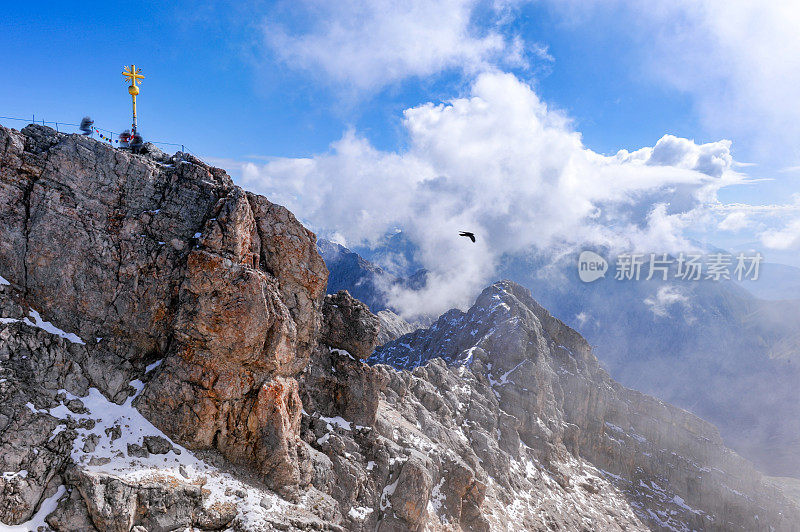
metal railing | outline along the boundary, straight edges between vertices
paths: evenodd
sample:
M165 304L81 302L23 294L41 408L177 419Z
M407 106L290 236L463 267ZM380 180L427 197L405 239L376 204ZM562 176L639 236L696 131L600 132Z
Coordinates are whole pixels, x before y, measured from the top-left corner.
M37 119L35 115L31 115L31 119L15 117L0 116L0 120L11 120L25 122L30 124L53 125L57 132L67 133L67 131L61 131L58 126L66 126L80 128L80 124L58 121L55 122L42 119ZM157 145L180 147L182 152L189 153L196 156L196 154L187 148L184 144L147 140L147 142ZM119 134L109 130L92 126L93 130L101 131L105 133L108 133L112 140L116 137L118 142Z

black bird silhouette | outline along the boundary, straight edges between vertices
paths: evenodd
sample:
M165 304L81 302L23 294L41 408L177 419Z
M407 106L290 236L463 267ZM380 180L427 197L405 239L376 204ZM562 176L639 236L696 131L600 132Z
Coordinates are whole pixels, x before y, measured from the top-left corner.
M475 244L476 240L474 233L470 232L462 231L459 234L459 236L468 237Z

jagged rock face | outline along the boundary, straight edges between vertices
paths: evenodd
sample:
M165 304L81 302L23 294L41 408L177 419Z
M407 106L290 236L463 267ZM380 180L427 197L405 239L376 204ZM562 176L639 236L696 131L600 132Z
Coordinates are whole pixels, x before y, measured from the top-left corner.
M366 370L367 366L359 361L368 357L375 348L380 328L380 321L363 303L351 297L347 291L341 291L336 294L326 296L323 307L323 323L320 343L300 380L302 401L306 412L314 412L327 416L340 417L368 427L374 424L381 390L386 383L378 373Z
M381 324L376 316L370 312L368 307L363 303L355 299L346 291L342 290L335 294L326 296L323 307L323 327L320 341L331 347L344 350L356 357L362 359L368 358L372 353L377 343Z
M499 432L496 445L511 452L518 442L534 450L538 459L547 462L565 462L565 454L591 462L627 496L640 518L649 525L727 530L794 529L800 521L800 510L764 480L751 464L723 446L716 428L693 415L615 383L598 364L586 340L542 309L524 288L507 281L486 289L467 313L454 310L443 315L430 329L418 331L378 348L370 361L412 368L439 357L455 366L469 367L479 380L486 382L512 421Z
M286 209L236 187L222 170L210 167L188 155L175 156L167 164L121 151L77 135L63 135L43 126L28 126L21 133L0 127L0 272L44 318L84 339L96 374L118 376L117 383L92 382L120 404L128 395L127 383L150 362L165 360L138 400L138 407L157 426L192 448L216 448L234 462L253 463L278 487L300 482L297 456L300 404L295 376L305 367L317 342L327 271L316 249L314 235L300 225Z
M69 471L68 475L76 486L87 507L87 514L98 529L116 532L129 532L135 523L147 530L166 530L178 527L190 527L200 524L208 518L203 511L203 495L200 487L182 482L168 488L160 483L129 483L109 475L84 471ZM230 522L235 516L229 516L223 526Z
M329 497L312 488L305 492L302 505L290 503L271 493L249 474L245 483L219 471L220 461L212 455L204 462L150 426L130 404L114 405L94 388L82 368L87 365L87 347L46 330L51 327L31 324L7 298L12 287L0 286L0 422L0 518L0 524L20 524L34 531L38 524L62 532L119 530L140 532L191 528L197 530L298 530L304 528L337 530L336 522L342 521ZM157 368L153 368L142 377L151 380ZM132 381L137 390L143 383ZM40 518L28 521L34 513Z
M302 401L306 412L311 412L330 417L340 417L363 426L372 426L375 420L382 389L385 385L385 378L379 373L368 370L364 364L347 353L321 345L300 380Z
M589 464L576 459L558 466L539 461L534 452L509 436L518 422L502 410L485 377L481 382L467 370L449 368L438 358L423 368L399 372L387 366L369 367L348 352L322 344L299 381L304 410L301 434L309 446L313 471L311 483L337 500L348 530L487 530L501 528L523 519L531 530L547 526L616 530L644 528L622 495ZM563 486L552 479L553 471L567 471L578 476L593 492L581 487L573 497L568 492L579 487L562 480ZM347 311L336 318L351 317L339 326L348 331L364 321ZM530 503L535 496L560 501L546 507ZM499 435L508 433L507 452L497 448Z
M67 389L79 395L86 395L90 381L82 368L87 366L86 348L40 330L31 328L23 321L26 317L21 307L9 298L12 288L0 284L0 355L0 470L4 472L0 480L0 523L16 524L30 519L48 488L54 490L53 484L57 484L59 472L67 466L77 423L73 422L60 430L58 421L53 417L39 414L40 409L55 407L59 402L59 390Z
M355 372L378 381L379 401L372 403L363 402L365 413L374 413L374 423L362 426L353 410L348 418L339 411L316 411L303 417L302 437L310 445L314 471L313 484L339 501L347 530L466 530L475 531L504 530L510 527L531 530L555 529L572 530L646 530L621 492L587 461L564 454L564 460L543 461L534 450L520 444L498 447L498 442L512 442L497 435L514 429L516 421L503 411L488 382L464 367L449 367L440 359L431 360L425 367L400 372L383 365L370 367L334 350L326 361L335 363L326 377L346 383ZM320 392L302 380L303 397ZM323 373L328 366L312 364L308 369ZM347 374L341 371L342 365L351 367Z

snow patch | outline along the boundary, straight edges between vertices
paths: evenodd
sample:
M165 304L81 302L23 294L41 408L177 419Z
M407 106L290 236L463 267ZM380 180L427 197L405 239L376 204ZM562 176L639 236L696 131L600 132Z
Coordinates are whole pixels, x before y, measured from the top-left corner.
M363 507L351 507L348 512L348 516L355 520L359 520L363 521L367 516L373 512L373 508Z
M399 478L390 484L385 486L382 492L380 502L380 509L383 511L391 507L391 503L389 499L394 493L399 481Z
M328 424L328 429L329 431L333 429L333 426L337 426L346 430L351 430L351 422L346 421L340 416L332 417L328 417L320 416L320 419L324 421Z
M22 319L8 318L0 318L0 323L3 324L22 322L27 325L41 329L47 332L61 337L73 343L78 344L85 345L84 341L74 333L68 333L56 327L52 323L43 320L38 312L31 309L29 314L30 318L34 318L32 322L27 316Z
M442 488L445 482L445 478L442 477L437 485L433 487L430 498L430 502L437 516L441 514L442 507L445 500L445 494L441 492L441 488Z
M28 474L28 470L21 470L16 472L3 472L2 477L4 480L9 481L15 478L27 478Z
M330 352L335 354L344 355L348 356L351 360L356 360L356 358L346 350L334 348L330 348Z
M36 321L32 322L26 317L22 321L28 325L36 327L66 339L73 343L85 345L84 341L74 333L68 333L54 326L51 322L43 321L41 317L37 311L31 310L29 315Z
M5 525L0 522L0 529L4 532L24 532L37 531L41 526L45 530L50 530L50 526L46 524L45 519L48 515L55 511L58 504L58 500L66 493L66 487L62 484L52 496L42 500L39 510L32 516L30 520L15 526Z
M150 372L162 364L163 360L163 359L154 362L150 364L146 367L145 372L146 374Z

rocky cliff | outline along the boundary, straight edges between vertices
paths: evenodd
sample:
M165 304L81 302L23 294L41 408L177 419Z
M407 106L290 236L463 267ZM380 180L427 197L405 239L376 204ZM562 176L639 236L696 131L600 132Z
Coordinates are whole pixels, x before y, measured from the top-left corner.
M690 529L793 530L800 521L798 510L744 461L723 447L714 428L685 412L617 385L601 370L584 339L540 308L524 289L506 282L489 287L468 313L449 311L433 327L406 334L381 348L366 365L380 334L380 319L345 291L325 296L327 273L312 235L287 210L234 185L226 174L187 154L138 156L83 137L30 125L21 132L0 127L0 522L20 529L154 531L192 528L202 530L323 530ZM393 335L404 332L401 322L393 324Z
M30 386L47 388L49 402L30 397L37 410L4 412L6 422L21 423L29 413L38 419L58 396L84 396L90 387L115 404L128 404L135 395L134 406L157 428L190 449L216 451L227 461L253 470L268 487L281 492L293 492L302 482L305 446L299 439L301 405L296 377L305 367L318 341L327 271L316 249L315 237L285 209L235 186L225 173L185 154L158 160L121 151L77 135L62 135L46 127L30 126L19 132L0 127L0 271L9 285L7 304L18 312L6 314L4 320L19 324L28 312L41 312L41 319L70 332L81 355L59 354L70 366L55 365L59 380L35 374L11 385L10 392L32 393ZM29 476L22 481L34 490L25 506L6 496L0 519L11 524L29 518L51 476L59 473L60 465L39 480ZM19 476L0 482L4 492L15 491ZM141 391L130 383L148 381ZM3 453L5 465L15 457Z
M580 335L556 319L533 300L528 290L507 280L486 289L467 313L452 309L428 329L416 331L378 348L369 362L413 369L439 359L452 366L471 372L498 401L501 411L515 421L498 434L499 455L518 446L531 449L543 463L554 462L557 470L567 457L589 461L626 496L638 517L650 528L744 530L793 529L800 527L800 515L796 506L761 476L752 465L724 446L716 428L690 413L624 387L610 379L591 352L591 347Z

